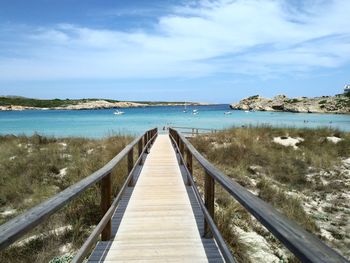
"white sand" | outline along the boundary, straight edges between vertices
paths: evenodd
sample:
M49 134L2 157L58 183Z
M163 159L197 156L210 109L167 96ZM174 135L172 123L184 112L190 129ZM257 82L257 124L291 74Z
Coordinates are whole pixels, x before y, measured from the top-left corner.
M69 168L66 167L62 169L60 169L58 177L59 176L61 178L65 177L67 173L67 169Z
M294 149L298 149L298 147L296 145L301 142L305 140L304 139L299 137L294 138L287 136L289 137L284 138L280 137L275 137L273 138L273 142L287 147L293 147Z
M248 251L249 257L252 263L257 263L264 262L271 263L280 262L280 259L275 255L274 254L270 246L264 237L260 235L255 232L247 232L242 229L238 227L234 227L235 231L239 234L239 241L248 246Z
M338 137L332 136L330 137L326 137L327 140L335 144L336 144L343 140L343 139Z
M0 212L0 216L3 217L7 217L15 214L17 211L16 209L8 209L2 212Z

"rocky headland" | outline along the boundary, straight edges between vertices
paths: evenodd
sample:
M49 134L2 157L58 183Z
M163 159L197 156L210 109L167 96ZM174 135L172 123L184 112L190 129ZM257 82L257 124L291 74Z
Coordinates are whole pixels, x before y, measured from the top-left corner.
M310 98L306 97L290 98L284 95L279 95L272 98L265 98L261 96L257 95L246 98L240 101L239 103L230 105L231 108L236 110L263 111L279 111L301 113L327 113L346 114L350 114L350 95L340 94L342 95L316 97Z

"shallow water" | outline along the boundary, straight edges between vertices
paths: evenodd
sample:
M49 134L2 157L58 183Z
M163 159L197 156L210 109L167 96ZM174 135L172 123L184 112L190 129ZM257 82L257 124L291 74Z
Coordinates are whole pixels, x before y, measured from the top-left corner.
M232 115L226 115L223 113L230 110L228 105L216 105L214 106L193 106L187 107L187 113L183 112L184 107L180 106L171 107L163 106L155 107L133 108L121 109L126 113L123 115L113 115L114 109L103 110L57 111L59 110L35 111L20 111L0 112L0 134L23 134L30 135L35 132L45 135L60 136L58 137L68 136L101 137L117 133L137 135L150 128L155 127L161 129L165 126L178 126L219 129L235 126L250 125L260 125L267 124L272 126L287 127L307 127L311 128L320 127L328 127L337 128L344 131L350 131L350 115L320 114L295 113L275 112L256 112L232 111ZM199 114L195 115L192 114L192 109L197 109Z

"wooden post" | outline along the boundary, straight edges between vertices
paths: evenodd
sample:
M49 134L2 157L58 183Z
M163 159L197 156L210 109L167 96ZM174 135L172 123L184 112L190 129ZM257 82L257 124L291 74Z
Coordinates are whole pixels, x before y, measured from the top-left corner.
M214 204L215 186L215 182L213 178L206 172L205 175L205 205L209 213L213 219L214 221ZM206 220L204 222L204 237L207 238L212 238L212 234L210 230L209 226Z
M184 159L184 142L183 144L182 140L180 140L179 143L180 156L182 156L182 158L181 157L180 160L180 165L183 165L184 164L182 159L183 157Z
M148 143L151 139L151 135L149 130L147 133L147 141ZM150 151L150 142L147 147L147 153L151 152Z
M138 156L140 157L142 155L143 147L143 138L141 138L138 143ZM144 164L143 163L143 159L141 157L139 164L140 165Z
M198 129L196 129L196 135L200 134L199 133Z
M152 145L154 142L152 138L153 138L155 134L155 130L152 130L151 133Z
M178 146L177 145L178 139L178 136L176 132L175 131L173 135L174 139L174 146ZM177 147L175 147L175 152L178 153L178 151Z
M176 143L179 148L180 137L179 139L179 135L180 134L176 133Z
M112 192L111 174L109 174L103 178L101 182L101 208L103 216L106 212L107 212L111 205L112 193ZM107 224L103 230L101 234L101 240L104 241L109 241L111 238L111 220L109 220Z
M192 156L191 152L190 152L187 147L186 152L186 165L188 170L190 174L187 176L193 176L193 171ZM187 185L191 185L191 182L189 178L187 178Z
M194 128L192 128L192 138L194 136L195 132L194 133Z
M145 133L144 136L143 140L144 146L145 147L147 143L147 133Z
M128 154L128 175L129 175L133 168L134 164L133 157L134 153L133 148L131 148ZM131 179L128 185L130 188L130 186L134 186L134 179L132 176Z

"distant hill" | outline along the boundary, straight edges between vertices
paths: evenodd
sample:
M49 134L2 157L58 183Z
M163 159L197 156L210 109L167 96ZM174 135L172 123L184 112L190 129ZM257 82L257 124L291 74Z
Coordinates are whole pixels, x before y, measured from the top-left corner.
M36 110L45 109L68 110L98 109L118 108L133 107L157 106L161 106L190 105L209 105L205 103L189 102L145 102L147 101L139 102L123 101L107 99L51 99L38 99L28 98L17 96L0 96L0 110L17 110L38 109Z
M11 105L28 107L45 108L63 107L71 105L75 105L80 103L84 103L93 101L97 101L99 99L81 99L73 100L67 99L63 100L59 99L38 99L28 98L17 96L3 96L1 97L0 98L0 106L11 106ZM119 102L117 101L109 100L107 101L114 102Z

